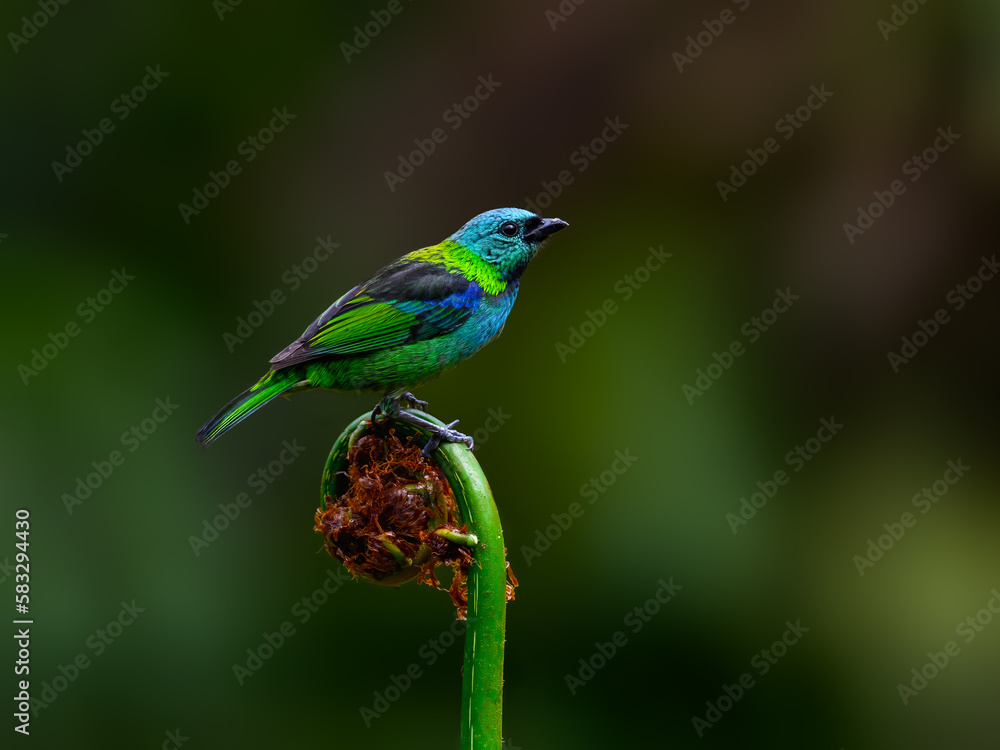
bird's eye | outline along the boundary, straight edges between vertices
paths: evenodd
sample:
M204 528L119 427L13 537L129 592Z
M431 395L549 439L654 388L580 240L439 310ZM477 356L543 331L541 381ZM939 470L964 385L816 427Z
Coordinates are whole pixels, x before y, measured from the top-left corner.
M518 232L518 227L516 223L512 222L505 222L500 228L501 233L507 237L511 237L515 236Z

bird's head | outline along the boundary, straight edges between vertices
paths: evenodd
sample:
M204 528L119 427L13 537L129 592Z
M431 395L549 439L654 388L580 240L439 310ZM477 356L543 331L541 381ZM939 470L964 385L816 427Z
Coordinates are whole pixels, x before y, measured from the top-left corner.
M501 208L482 213L470 220L450 237L498 269L506 279L518 278L545 239L568 225L565 221L540 217L529 211L517 208Z

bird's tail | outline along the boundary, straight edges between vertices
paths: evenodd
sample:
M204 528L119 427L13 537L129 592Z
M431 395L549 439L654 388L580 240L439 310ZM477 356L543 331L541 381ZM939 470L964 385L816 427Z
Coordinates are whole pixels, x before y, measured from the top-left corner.
M196 441L203 449L211 444L223 434L279 395L299 387L302 383L301 375L290 369L270 371L253 386L239 395L224 407L203 426L196 435Z

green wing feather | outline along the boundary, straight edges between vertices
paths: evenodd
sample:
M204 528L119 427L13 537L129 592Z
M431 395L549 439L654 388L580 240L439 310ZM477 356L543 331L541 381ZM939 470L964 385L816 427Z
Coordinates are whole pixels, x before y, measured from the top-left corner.
M391 346L408 338L415 317L410 313L397 309L387 303L369 303L344 311L321 328L319 332L307 342L312 351L326 355L343 354L352 354Z
M418 251L384 268L363 286L356 287L339 299L307 328L301 337L271 360L272 369L280 369L292 365L325 357L357 354L379 350L440 336L460 326L474 311L483 293L482 288L458 270L428 259Z

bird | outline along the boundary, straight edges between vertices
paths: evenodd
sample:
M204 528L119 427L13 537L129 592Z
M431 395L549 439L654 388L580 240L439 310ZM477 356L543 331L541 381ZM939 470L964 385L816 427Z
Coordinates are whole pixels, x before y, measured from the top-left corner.
M429 406L411 392L474 355L501 333L518 293L521 276L546 239L569 225L559 218L545 218L521 208L497 208L475 216L442 242L405 254L338 298L291 343L270 360L270 370L253 385L228 403L197 432L196 441L203 449L276 397L317 389L347 392L375 391L384 395L372 412L424 429L431 435L421 452L428 457L443 441L475 446L472 438L453 429L458 420L440 427L410 411Z

